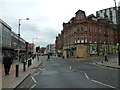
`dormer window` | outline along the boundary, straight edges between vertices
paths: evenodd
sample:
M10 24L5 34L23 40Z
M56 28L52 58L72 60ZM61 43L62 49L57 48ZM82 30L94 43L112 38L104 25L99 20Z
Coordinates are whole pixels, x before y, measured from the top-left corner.
M84 15L81 15L81 19L84 19Z
M76 19L80 20L84 19L84 15L81 15L76 17L78 18Z
M76 18L77 20L81 20L85 18L86 16L84 11L80 10L79 9L76 13Z

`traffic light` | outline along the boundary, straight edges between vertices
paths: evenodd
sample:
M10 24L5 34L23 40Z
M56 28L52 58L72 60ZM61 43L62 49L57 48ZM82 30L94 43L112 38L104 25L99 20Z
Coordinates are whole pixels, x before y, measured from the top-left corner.
M36 47L36 52L40 52L40 47Z

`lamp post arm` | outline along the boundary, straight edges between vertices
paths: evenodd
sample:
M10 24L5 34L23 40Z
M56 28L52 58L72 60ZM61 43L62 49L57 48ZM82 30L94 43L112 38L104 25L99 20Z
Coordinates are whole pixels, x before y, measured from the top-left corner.
M19 19L19 23L18 30L18 35L20 38L20 25L21 27L20 21L23 19Z

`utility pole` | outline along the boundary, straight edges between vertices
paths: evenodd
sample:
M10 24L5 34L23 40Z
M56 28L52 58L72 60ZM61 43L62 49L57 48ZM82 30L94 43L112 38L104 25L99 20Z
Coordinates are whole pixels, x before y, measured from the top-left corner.
M119 37L120 39L119 32L120 32L118 26L118 16L117 9L116 0L114 0L115 4L115 8L116 20L116 28L118 32L118 39L117 37L118 41L117 39L118 44L117 42L118 48L118 65L120 65L120 42Z

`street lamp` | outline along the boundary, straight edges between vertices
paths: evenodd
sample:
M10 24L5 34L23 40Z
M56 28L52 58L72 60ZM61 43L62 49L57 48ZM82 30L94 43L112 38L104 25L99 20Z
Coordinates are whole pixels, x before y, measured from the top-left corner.
M112 0L115 2L115 8L116 20L116 24L118 32L118 65L120 65L120 45L119 36L118 23L118 16L117 9L116 0Z
M34 45L34 40L39 38L34 38L33 37L32 42Z
M19 19L19 23L18 30L18 61L20 61L20 56L19 58L20 50L20 28L21 24L20 21L23 20L29 20L29 18L25 18L27 19Z
M39 38L32 38L33 49L31 44L31 49L35 50L34 49L34 40ZM31 52L32 52L32 51L31 50ZM34 51L33 50L33 52L34 52Z

